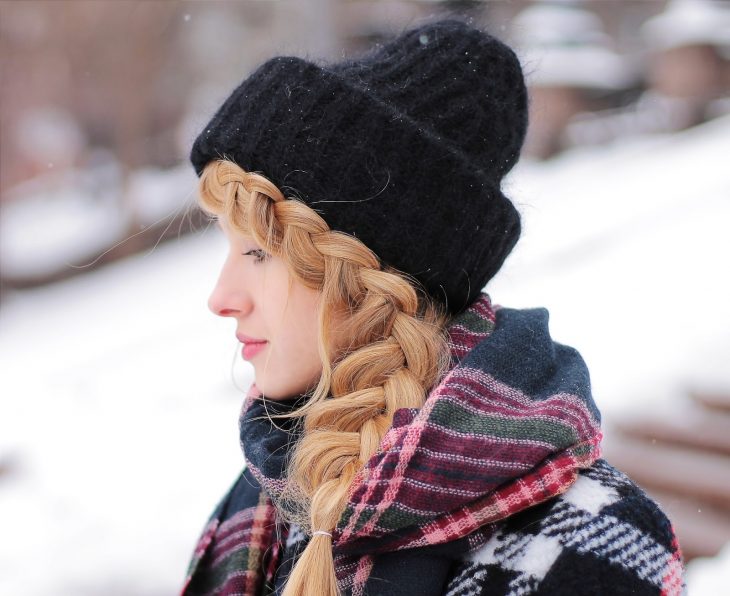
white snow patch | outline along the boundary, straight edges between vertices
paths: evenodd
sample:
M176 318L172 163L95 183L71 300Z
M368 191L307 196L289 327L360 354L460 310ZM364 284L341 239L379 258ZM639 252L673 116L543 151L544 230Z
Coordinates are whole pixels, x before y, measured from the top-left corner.
M136 233L147 227L172 222L176 216L185 214L192 205L196 178L191 168L185 165L170 169L146 168L133 172L126 183L122 181L120 167L112 157L99 150L95 165L86 169L69 169L60 173L51 172L44 176L15 187L9 194L13 199L4 204L0 227L0 263L4 276L25 278L50 275L66 269L87 267L111 248L130 239ZM140 229L131 230L132 221L139 225Z
M725 364L730 358L730 279L726 272L730 238L726 231L730 215L730 182L722 162L730 135L730 116L680 134L638 138L622 145L572 151L552 161L538 164L524 161L510 177L505 193L516 200L523 215L523 237L487 290L497 303L516 307L547 306L554 339L578 348L589 366L598 406L608 415L639 405L659 404L681 394L690 386L711 384L726 389L730 386L730 373Z
M207 293L212 286L225 250L223 239L213 232L166 244L147 257L129 259L99 271L46 288L15 293L5 301L0 316L0 344L2 411L0 418L0 459L9 469L0 479L0 525L6 538L0 545L0 593L33 596L47 594L169 594L179 591L189 556L206 518L244 464L238 443L237 419L244 390L252 379L246 362L235 368L236 391L230 374L238 345L229 321L217 320L206 308Z

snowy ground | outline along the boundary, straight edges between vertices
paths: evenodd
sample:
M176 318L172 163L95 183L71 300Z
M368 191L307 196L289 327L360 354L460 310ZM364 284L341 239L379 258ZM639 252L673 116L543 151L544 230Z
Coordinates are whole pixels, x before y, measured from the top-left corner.
M176 215L185 213L191 202L191 194L196 178L193 169L185 163L171 169L142 168L130 173L126 183L122 182L120 167L112 155L98 150L97 166L59 172L53 171L17 186L9 194L10 199L3 207L0 223L0 270L6 278L23 280L51 276L70 267L83 268L97 260L105 251L127 241L132 221L143 230L151 226L170 225Z
M208 514L241 465L236 426L240 398L231 381L231 365L236 343L233 331L206 311L205 302L224 248L222 241L209 234L158 247L151 256L129 260L52 287L16 295L4 305L0 319L0 356L3 372L1 384L0 449L8 474L0 477L0 527L6 539L0 543L0 594L29 595L54 594L171 594L179 584L196 535Z
M58 284L9 296L0 310L0 471L0 595L163 595L178 591L198 531L242 464L237 435L237 418L242 392L250 381L248 366L239 360L232 322L218 319L206 310L206 300L224 257L224 239L213 231L161 245L152 252ZM524 237L489 290L495 302L511 306L547 306L554 338L579 348L589 365L599 406L609 416L633 407L667 406L691 383L730 387L730 290L726 265L730 249L730 182L722 158L730 144L730 118L679 135L639 140L607 148L576 151L547 164L521 164L508 181L506 192L516 200L524 217ZM713 594L730 562L725 555L723 562L696 567L692 595Z
M730 388L730 279L727 262L730 255L730 179L724 159L730 148L730 116L677 135L647 137L611 147L575 150L549 163L519 165L506 191L519 203L525 221L522 239L489 289L496 302L521 307L544 305L550 310L553 337L578 348L589 365L599 406L608 415L631 405L653 406L694 386Z

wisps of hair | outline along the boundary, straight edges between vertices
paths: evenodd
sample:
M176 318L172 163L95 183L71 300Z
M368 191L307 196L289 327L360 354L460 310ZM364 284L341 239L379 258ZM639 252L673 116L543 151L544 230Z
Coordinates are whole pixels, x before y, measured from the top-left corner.
M332 533L343 511L354 476L375 453L398 408L420 408L429 392L450 365L446 330L448 315L408 276L390 267L382 267L376 255L357 238L330 229L324 220L301 200L285 197L279 189L261 174L246 171L226 159L209 162L200 179L199 203L206 212L224 217L232 229L252 237L266 251L284 259L291 274L308 287L322 291L319 314L319 348L323 372L308 402L290 415L303 418L303 433L296 445L288 470L287 501L297 504L280 512L284 517L301 525L312 536L286 583L284 596L335 596L339 593L334 567L331 537L322 532Z

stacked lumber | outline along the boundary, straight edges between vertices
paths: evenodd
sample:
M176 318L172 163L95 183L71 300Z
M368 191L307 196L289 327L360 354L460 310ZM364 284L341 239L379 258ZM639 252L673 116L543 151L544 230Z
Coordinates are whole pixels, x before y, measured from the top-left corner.
M696 557L715 556L730 539L730 393L702 393L694 392L680 404L673 402L665 408L615 419L605 428L604 455L608 461L631 477L659 504L673 522L686 562Z

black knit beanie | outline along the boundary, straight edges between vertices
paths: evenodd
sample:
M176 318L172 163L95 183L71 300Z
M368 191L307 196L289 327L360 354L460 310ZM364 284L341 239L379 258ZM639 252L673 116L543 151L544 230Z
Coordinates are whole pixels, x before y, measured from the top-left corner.
M415 277L452 315L465 310L500 267L521 234L519 213L500 190L501 180L517 161L527 127L527 94L519 61L511 49L502 42L465 22L450 18L412 28L361 57L335 63L315 63L295 56L277 56L263 63L234 90L193 143L190 158L199 176L209 161L227 157L246 170L261 173L278 186L287 197L297 197L321 215L330 228L356 236L386 264Z

